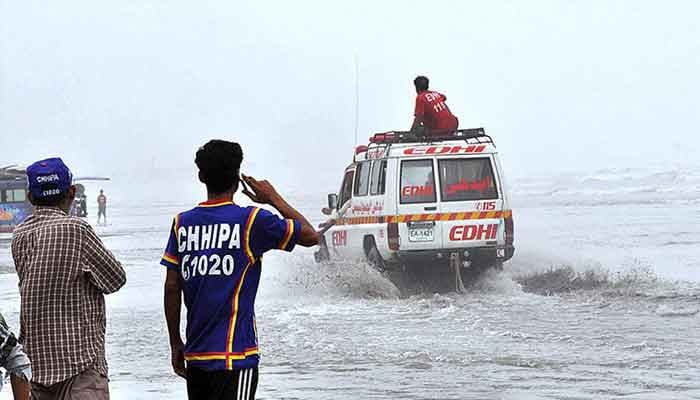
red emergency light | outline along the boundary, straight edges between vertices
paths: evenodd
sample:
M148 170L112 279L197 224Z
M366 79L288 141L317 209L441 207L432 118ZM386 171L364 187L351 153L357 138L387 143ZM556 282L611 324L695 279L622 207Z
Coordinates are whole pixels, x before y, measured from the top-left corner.
M386 132L384 133L378 133L369 138L369 142L372 143L390 143L395 142L398 137L394 132Z
M364 145L359 145L361 146L357 146L355 150L355 155L357 155L365 152L368 150L368 146Z

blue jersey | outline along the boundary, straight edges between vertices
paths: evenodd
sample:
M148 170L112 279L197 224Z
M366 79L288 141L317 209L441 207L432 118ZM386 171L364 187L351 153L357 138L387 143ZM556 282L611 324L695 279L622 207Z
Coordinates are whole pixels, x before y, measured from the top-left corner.
M227 201L202 203L193 209L179 214L174 219L167 246L161 264L178 272L187 310L185 357L189 365L208 370L245 369L257 366L259 359L254 304L261 274L261 256L270 249L293 250L301 228L299 221L282 219L266 210L254 207L241 207Z

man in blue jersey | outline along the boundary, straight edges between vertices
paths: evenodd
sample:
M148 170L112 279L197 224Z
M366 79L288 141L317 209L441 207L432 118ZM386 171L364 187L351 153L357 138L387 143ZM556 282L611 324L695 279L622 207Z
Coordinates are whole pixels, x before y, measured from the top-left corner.
M197 151L195 162L199 170L199 180L206 185L208 200L189 210L175 216L162 263L167 268L164 299L174 372L187 379L188 399L226 400L254 399L258 380L258 345L254 305L260 278L262 254L273 249L292 251L296 244L309 247L319 244L319 235L308 221L284 200L267 181L258 181L251 177L242 178L253 191L244 190L255 202L272 206L283 218L258 207L240 207L234 203L233 197L239 186L240 166L244 155L239 144L220 140L211 140ZM186 344L183 344L180 333L180 311L183 293L187 309Z

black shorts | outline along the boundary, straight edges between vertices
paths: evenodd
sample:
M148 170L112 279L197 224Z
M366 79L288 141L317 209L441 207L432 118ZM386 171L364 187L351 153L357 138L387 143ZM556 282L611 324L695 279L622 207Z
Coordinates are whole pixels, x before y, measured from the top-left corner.
M187 372L187 388L189 400L254 400L258 381L258 368L239 370L224 370L208 371L192 367L188 367Z

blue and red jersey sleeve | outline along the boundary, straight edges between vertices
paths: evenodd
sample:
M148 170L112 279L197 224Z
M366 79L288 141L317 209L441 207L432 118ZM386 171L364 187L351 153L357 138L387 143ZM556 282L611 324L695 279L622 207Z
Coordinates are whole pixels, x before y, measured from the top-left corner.
M179 260L180 256L179 254L177 238L178 222L178 217L176 216L172 224L170 231L169 237L164 254L161 260L160 264L170 269L179 269Z
M277 249L287 251L292 251L297 243L301 228L301 224L297 221L290 219L284 219L266 210L262 209L254 208L249 219L250 226L247 229L251 252L254 258L257 259L269 250Z

